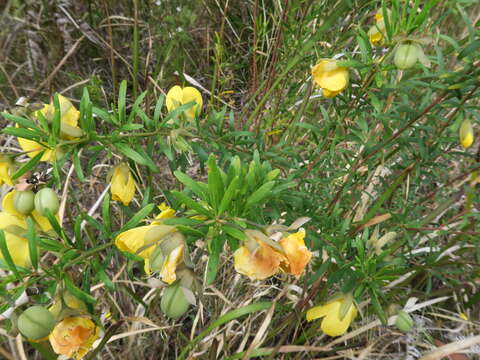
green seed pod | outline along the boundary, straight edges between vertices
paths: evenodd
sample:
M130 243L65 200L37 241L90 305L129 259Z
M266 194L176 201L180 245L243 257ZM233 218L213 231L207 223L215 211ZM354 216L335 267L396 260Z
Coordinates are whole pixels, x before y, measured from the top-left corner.
M182 316L187 311L190 304L187 299L185 294L179 282L174 284L167 287L164 291L161 301L161 309L164 314L172 319L176 319Z
M404 310L400 310L397 315L397 318L395 324L397 328L401 331L406 333L406 332L410 331L414 324L414 322L410 315L406 312Z
M27 215L31 213L35 207L34 201L35 195L32 190L28 190L24 191L15 191L15 194L13 196L13 205L15 209L15 210L24 215Z
M397 68L403 70L408 69L415 65L418 59L418 55L419 51L418 46L414 44L401 44L396 50L394 58L394 62Z
M59 200L57 194L50 188L42 188L35 196L35 208L41 215L46 216L46 210L48 209L53 215L57 213L59 209Z
M41 339L46 337L50 334L53 329L55 325L55 320L53 314L42 306L32 306L26 310L19 316L17 324L19 330L22 335L27 338L32 340L36 340Z

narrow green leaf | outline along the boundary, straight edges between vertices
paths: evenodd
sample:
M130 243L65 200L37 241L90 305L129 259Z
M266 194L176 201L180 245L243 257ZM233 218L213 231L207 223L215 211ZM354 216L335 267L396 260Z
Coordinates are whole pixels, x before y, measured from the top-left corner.
M8 127L4 129L1 131L5 134L11 135L13 136L22 138L38 142L42 140L42 138L41 134L32 130L24 128Z
M186 174L178 170L173 172L176 178L190 190L194 192L199 198L203 200L207 200L207 196L206 194L198 183L198 182L194 180Z
M247 240L247 238L246 234L242 231L234 227L226 225L223 225L222 228L223 231L229 235L241 241L242 242L246 240Z
M43 133L43 132L33 121L14 115L10 114L6 112L0 112L0 116L1 115L8 120L16 123L20 125L25 128L32 130L35 130L39 135Z
M164 95L160 95L156 103L155 109L154 111L153 120L156 126L159 124L161 113L162 108L164 103L165 97Z
M15 180L26 173L35 168L40 161L45 152L46 151L41 151L18 170L15 173L12 177L13 180Z
M102 218L103 224L107 232L111 232L111 228L110 211L110 196L108 192L107 192L103 200L102 207Z
M54 107L55 111L54 112L54 116L52 122L52 131L55 138L58 139L60 135L61 123L61 111L60 104L58 96L58 94L55 94L53 100Z
M255 204L260 202L270 194L270 192L275 184L275 181L271 181L264 184L253 193L248 199L246 205L247 208L250 207Z
M119 122L123 125L125 123L126 115L126 97L127 83L124 79L121 83L119 88L118 105L117 111L118 111Z
M84 182L85 180L80 161L77 150L74 150L73 153L73 162L75 171L80 182Z
M211 204L214 210L218 213L218 209L224 193L224 186L221 174L219 169L216 163L216 159L214 155L210 155L207 163L208 167L208 182L209 196Z
M220 255L222 251L224 244L226 240L225 236L219 234L215 234L210 241L208 262L207 267L206 281L207 285L211 285L214 281L218 270Z
M153 160L150 159L146 154L142 155L138 152L127 145L123 143L115 143L115 145L119 151L120 151L126 156L137 163L141 165L143 165L148 166L151 170L156 171L158 170L156 166L154 165Z
M62 273L64 274L64 278L63 279L66 287L71 294L76 297L80 300L86 303L95 304L96 300L94 297L79 288L75 285L67 274L68 273Z
M125 231L134 227L151 213L155 207L155 204L149 204L143 208L136 213L121 229L120 232L121 232Z
M26 221L28 226L27 237L29 249L29 253L31 261L32 266L36 271L38 268L38 240L36 234L34 222L30 216L29 215L26 219Z
M187 196L183 193L177 191L173 191L172 193L177 199L179 201L184 204L189 208L194 210L198 213L204 215L208 217L212 217L213 214L198 203Z
M110 291L114 291L116 288L115 284L112 281L105 271L105 270L97 259L93 259L93 261L91 261L91 263L95 271L97 278L101 280Z
M14 263L8 248L7 245L4 230L0 230L0 250L2 254L4 260L8 267L19 281L23 281L22 277L19 272L15 264Z
M204 338L213 332L213 330L222 325L229 322L240 318L249 314L265 310L270 308L274 304L271 302L259 302L251 304L230 311L225 314L214 321L204 330L195 338L186 345L177 360L185 359L191 350Z
M224 213L229 207L238 190L237 187L238 187L239 177L235 176L228 186L222 199L219 206L218 213L220 215Z

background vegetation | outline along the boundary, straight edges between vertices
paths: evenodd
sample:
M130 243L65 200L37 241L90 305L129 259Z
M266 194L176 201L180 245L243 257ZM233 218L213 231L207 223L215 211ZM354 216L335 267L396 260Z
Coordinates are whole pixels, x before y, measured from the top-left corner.
M104 359L242 358L301 359L394 359L441 358L426 354L449 342L457 345L443 356L464 351L470 359L479 355L478 339L464 342L478 333L479 209L479 141L466 150L459 145L458 130L463 120L469 118L478 134L480 43L478 26L480 5L474 0L384 1L263 0L51 1L9 0L0 5L0 110L11 112L21 95L33 103L48 103L55 91L66 95L85 114L79 100L88 95L92 113L88 141L73 143L64 162L31 164L37 172L49 174L48 181L67 203L62 228L47 245L40 243L40 249L61 254L41 257L38 271L20 273L20 281L4 262L0 280L3 312L26 290L29 304L48 304L65 273L82 295L92 296L89 310L104 328L106 342L89 356ZM265 163L265 170L280 169L275 188L264 201L246 209L244 216L257 224L289 223L306 216L307 246L316 254L304 275L298 279L283 275L264 281L251 281L235 272L230 251L221 253L215 281L209 282L208 255L213 251L207 234L189 233L190 250L202 288L197 304L176 322L165 317L159 307L163 283L144 274L141 262L128 259L110 244L120 229L133 226L147 215L146 206L163 202L188 215L192 208L173 193L178 190L197 201L196 194L173 174L178 170L199 181L207 181L208 157L213 153L219 168L226 170L236 155L244 165ZM338 291L353 293L361 313L345 336L331 339L321 333L318 322L305 322L305 311ZM199 88L205 105L196 123L180 130L165 126L171 118L162 107L165 93L175 84ZM350 86L334 99L325 99L311 81L311 68L319 59L337 56L350 71ZM128 161L141 191L129 208L105 199L108 171L122 159ZM56 358L46 346L16 339L9 320L2 320L0 355L8 359ZM392 62L395 45L407 38L420 39L431 68L419 64L402 72ZM372 47L367 34L382 6L399 16L383 46ZM406 335L388 323L389 305L407 306L416 324ZM2 117L1 153L21 152L13 135L6 130L15 123ZM391 231L396 237L382 246L376 241Z

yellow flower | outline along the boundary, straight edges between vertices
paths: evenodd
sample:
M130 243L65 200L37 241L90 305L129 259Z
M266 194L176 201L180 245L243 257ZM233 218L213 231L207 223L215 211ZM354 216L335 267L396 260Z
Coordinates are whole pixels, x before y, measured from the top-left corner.
M27 225L24 219L13 215L4 211L0 213L0 230L3 230L5 236L7 248L14 263L19 266L26 267L31 265L29 253L28 240L23 236L27 231ZM2 254L0 251L0 259L4 260Z
M187 86L183 88L177 85L171 88L168 92L166 96L166 102L167 110L170 112L174 110L178 107L193 101L195 104L184 112L188 119L194 119L200 112L202 108L203 102L202 97L199 91L195 88Z
M95 340L98 338L99 330L93 321L85 317L67 317L57 324L49 336L50 343L55 353L79 360L83 358L86 353L90 350Z
M337 61L332 59L328 59L326 60L322 60L312 68L312 74L314 81L323 91L323 95L328 98L332 98L341 92L347 87L349 80L349 76L348 69L337 65Z
M466 149L470 147L473 143L474 139L474 135L472 123L467 119L465 119L461 124L459 131L459 136L461 145Z
M280 264L287 261L286 257L277 250L266 243L263 239L264 235L258 231L252 230L246 230L245 232L249 238L245 245L238 248L234 253L234 264L236 271L253 279L262 280L274 275L280 270Z
M357 310L352 300L346 296L330 301L323 305L317 306L312 308L307 311L306 316L307 321L311 321L323 317L321 328L324 333L330 336L339 336L345 333L349 327L351 323L355 318L357 314ZM342 311L344 312L343 317L342 316Z
M155 245L165 236L176 231L174 226L151 224L153 225L147 225L134 228L121 233L115 238L115 245L121 250L134 254L143 258L144 260L144 268L146 273L150 274L150 257L155 249Z
M10 172L12 167L12 163L10 159L6 156L2 155L0 155L0 186L4 183L8 185L13 186L13 182L10 176Z
M13 201L16 190L12 190L11 192L7 193L4 197L2 202L2 206L3 210L10 214L20 218L25 222L26 216L17 211L14 206L14 201ZM47 232L52 229L52 227L47 217L41 215L38 211L34 209L31 213L32 216L43 232ZM58 214L56 214L57 222L59 219Z
M382 9L375 14L375 16L376 24L370 27L368 34L370 42L374 45L378 45L382 43L384 39L386 27L385 26L384 13L383 15ZM390 14L390 10L387 10L387 13Z
M172 208L168 206L165 202L162 202L158 207L161 212L160 213L160 214L155 217L155 220L160 220L169 219L175 217L175 215L176 211ZM156 222L158 221L154 221L154 223L159 223L162 221Z
M127 207L132 200L135 194L135 181L127 165L122 163L115 167L111 180L111 191L113 200L121 201Z
M281 239L279 242L284 251L287 258L288 262L282 264L282 268L287 272L293 275L298 276L303 272L306 266L309 262L312 256L311 252L307 248L304 241L305 231L301 230L296 233L288 235L287 237Z
M28 156L32 158L45 149L45 152L40 161L47 161L51 162L62 155L62 151L60 149L52 150L48 149L42 144L37 143L37 142L19 137L17 139L23 151L27 153ZM62 95L58 94L60 109L61 123L74 128L78 128L78 121L80 113L69 100ZM43 108L36 112L36 117L40 116L40 112L47 120L52 121L55 113L55 108L52 101L50 104L45 104ZM64 135L63 137L67 139L72 139L72 136Z

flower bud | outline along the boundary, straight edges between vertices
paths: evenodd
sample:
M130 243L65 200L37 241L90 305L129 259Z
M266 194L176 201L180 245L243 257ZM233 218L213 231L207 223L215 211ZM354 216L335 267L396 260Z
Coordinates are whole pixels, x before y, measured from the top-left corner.
M53 215L57 213L59 209L59 200L57 194L50 188L42 188L35 196L35 208L42 216L46 216L46 210L48 209Z
M414 324L414 322L410 315L406 312L404 310L400 310L397 315L397 318L395 322L396 327L401 331L406 333L406 332L410 331Z
M161 309L164 314L168 317L175 319L179 318L186 313L190 304L188 300L180 283L178 282L174 284L167 287L164 291L161 301Z
M403 70L408 69L415 65L418 59L418 55L419 51L418 46L414 44L401 44L396 50L394 58L394 62L397 68Z
M461 124L459 131L459 136L461 145L466 149L470 147L473 143L474 137L473 128L471 123L469 119L465 119Z
M55 320L53 314L42 306L32 306L26 310L19 316L17 324L19 330L22 335L29 339L34 340L38 340L47 337L53 329L55 325Z
M25 191L15 191L13 198L13 205L15 209L15 210L24 215L27 215L31 213L35 207L34 201L35 195L32 190L27 190Z

